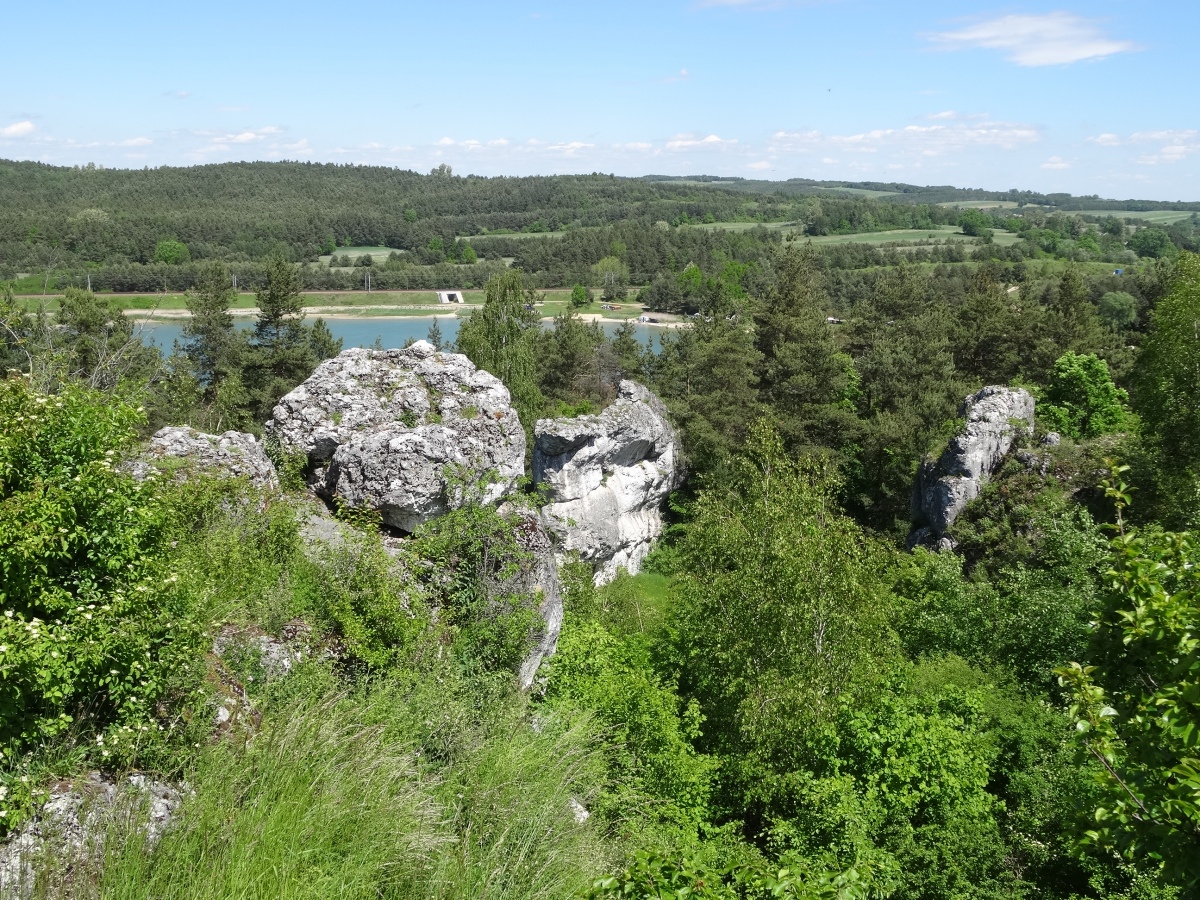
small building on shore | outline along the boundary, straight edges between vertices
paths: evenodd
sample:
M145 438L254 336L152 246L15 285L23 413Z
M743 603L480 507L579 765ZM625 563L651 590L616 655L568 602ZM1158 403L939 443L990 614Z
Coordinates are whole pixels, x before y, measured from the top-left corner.
M463 292L456 290L447 290L445 291L436 291L439 303L443 304L456 303L460 304L465 302Z

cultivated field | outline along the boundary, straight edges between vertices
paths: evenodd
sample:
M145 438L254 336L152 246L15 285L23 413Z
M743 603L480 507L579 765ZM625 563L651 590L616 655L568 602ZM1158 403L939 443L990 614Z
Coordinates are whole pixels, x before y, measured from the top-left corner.
M1193 215L1193 211L1181 210L1159 210L1142 212L1125 210L1086 210L1081 213L1090 216L1112 216L1120 219L1129 218L1147 221L1156 224L1165 225L1188 219Z
M949 208L971 208L984 210L989 209L1010 209L1018 207L1018 203L1014 201L982 200L964 200L962 201L944 201L937 204L939 206Z

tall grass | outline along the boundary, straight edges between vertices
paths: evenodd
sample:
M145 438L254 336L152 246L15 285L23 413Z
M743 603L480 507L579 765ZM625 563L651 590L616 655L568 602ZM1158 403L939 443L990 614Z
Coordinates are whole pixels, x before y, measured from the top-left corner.
M594 875L612 863L612 855L590 825L576 823L569 800L587 801L599 778L595 732L587 722L547 722L534 729L509 700L507 713L451 718L472 735L438 759L412 724L439 715L431 691L409 691L413 682L401 679L366 690L279 704L264 721L263 730L245 746L227 740L203 750L187 778L189 792L177 819L153 848L147 845L140 816L123 817L109 829L103 864L90 873L80 867L66 884L59 878L43 880L47 896L139 900L375 898L506 898L550 900L580 895ZM469 690L452 687L440 697L440 706L470 706Z

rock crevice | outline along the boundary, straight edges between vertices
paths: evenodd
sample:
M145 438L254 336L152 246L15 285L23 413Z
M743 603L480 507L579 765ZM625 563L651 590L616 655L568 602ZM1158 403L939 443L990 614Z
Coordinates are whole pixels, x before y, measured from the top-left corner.
M535 428L533 479L548 501L542 512L547 529L558 537L565 552L577 552L580 558L595 565L597 583L610 582L621 568L635 574L662 531L661 505L682 480L677 441L661 400L643 386L628 380L620 382L618 400L598 415L539 420Z
M912 514L914 529L908 539L908 547L927 546L942 548L951 545L946 533L967 504L978 496L984 484L999 468L1019 437L1033 433L1035 401L1027 391L1000 386L989 386L966 398L959 411L959 416L967 421L936 460L926 459L919 467L912 497Z

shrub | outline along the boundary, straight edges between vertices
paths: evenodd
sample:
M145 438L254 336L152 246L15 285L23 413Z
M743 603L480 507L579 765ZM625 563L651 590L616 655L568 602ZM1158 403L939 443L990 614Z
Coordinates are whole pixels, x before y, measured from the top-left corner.
M1115 386L1106 362L1091 354L1080 355L1069 351L1057 360L1045 397L1045 401L1039 410L1042 426L1048 430L1054 430L1075 439L1091 438L1124 430L1129 425L1129 416L1125 407L1128 397L1125 391Z
M1138 323L1138 303L1136 298L1125 292L1106 292L1101 298L1098 305L1098 311L1102 320L1111 327L1115 329L1128 328Z
M180 707L200 674L196 667L202 631L166 557L170 503L153 479L138 483L118 470L119 455L131 444L144 417L141 408L71 385L57 396L38 394L19 378L0 382L0 506L0 753L10 762L28 748L69 737L91 745L99 763L130 762L154 735L181 727Z

